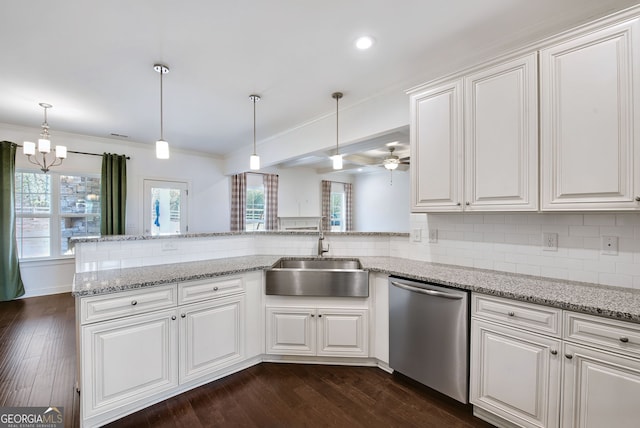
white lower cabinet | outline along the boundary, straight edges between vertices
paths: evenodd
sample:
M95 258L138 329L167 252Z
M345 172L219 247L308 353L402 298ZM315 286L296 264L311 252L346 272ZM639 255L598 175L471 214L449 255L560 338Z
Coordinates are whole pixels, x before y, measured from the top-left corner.
M251 272L244 275L168 285L141 290L81 298L77 305L80 309L92 306L117 309L101 311L100 317L91 317L92 311L81 312L79 331L80 343L79 347L81 403L81 425L85 427L99 426L169 397L256 363L244 361L262 354L262 346L260 322L262 283L262 272ZM141 309L144 302L157 302L153 305L170 307L160 310ZM259 312L250 316L244 308L247 301L252 312ZM135 315L122 316L124 308ZM249 283L252 289L245 294L244 287ZM179 300L193 302L189 304L178 304ZM135 314L142 310L148 313ZM175 296L181 296L177 303ZM249 356L244 352L249 349Z
M564 389L562 419L564 427L598 428L602 427L633 428L640 426L640 361L635 358L630 358L584 346L565 343L564 352Z
M472 302L470 389L470 401L474 406L474 414L500 427L534 427L591 428L610 427L623 428L640 426L640 325L473 293Z
M561 340L489 322L473 319L472 326L470 400L472 404L524 427L558 427L559 418L560 375L561 371Z
M244 295L239 295L233 297L204 303L189 305L180 309L180 384L193 380L240 361L243 359L243 333Z
M297 306L285 307L266 306L266 354L346 357L368 357L368 310L357 308L322 308Z
M82 404L82 418L86 419L120 407L125 404L170 390L178 385L178 323L175 309L170 309L144 315L104 322L82 327L82 388L81 392Z

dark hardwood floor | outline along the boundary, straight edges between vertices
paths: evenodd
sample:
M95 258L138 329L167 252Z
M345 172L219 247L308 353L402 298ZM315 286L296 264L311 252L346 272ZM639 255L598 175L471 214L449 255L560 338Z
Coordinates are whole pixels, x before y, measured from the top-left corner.
M473 416L470 408L400 375L390 375L377 368L263 363L162 402L112 423L110 427L406 427L492 427ZM74 300L68 293L0 303L0 406L65 406L65 427L79 427L78 396L75 392L75 327Z
M68 293L55 295L29 298L7 302L0 302L0 407L21 406L49 406L64 407L65 427L77 427L79 419L78 395L75 391L76 365L75 342L75 315L74 298Z

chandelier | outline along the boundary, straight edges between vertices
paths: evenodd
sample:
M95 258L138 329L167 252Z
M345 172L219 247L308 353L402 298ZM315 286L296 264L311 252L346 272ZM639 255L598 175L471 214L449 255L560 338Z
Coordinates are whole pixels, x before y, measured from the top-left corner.
M55 156L51 159L49 155L51 152L51 144L49 130L49 126L47 120L47 110L53 106L51 104L43 103L38 103L44 110L44 121L41 126L42 128L37 146L37 154L36 151L36 145L34 142L24 141L23 146L23 154L27 156L28 161L34 165L38 165L43 172L47 173L50 169L52 167L61 165L63 161L67 156L67 150L66 146L57 145L55 148Z

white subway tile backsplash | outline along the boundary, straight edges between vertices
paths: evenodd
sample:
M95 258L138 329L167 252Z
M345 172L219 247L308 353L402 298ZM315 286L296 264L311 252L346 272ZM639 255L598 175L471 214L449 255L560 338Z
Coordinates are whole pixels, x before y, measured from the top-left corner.
M602 226L612 226L616 225L616 214L590 214L585 216L584 217L584 225L587 226L591 225Z
M579 237L595 237L599 236L599 226L569 226L569 235Z
M539 266L523 264L517 264L516 267L516 273L521 274L527 275L540 276L541 272L541 268Z
M611 285L632 288L633 286L633 275L627 275L617 274L603 273L602 272L598 274L598 283L606 285Z

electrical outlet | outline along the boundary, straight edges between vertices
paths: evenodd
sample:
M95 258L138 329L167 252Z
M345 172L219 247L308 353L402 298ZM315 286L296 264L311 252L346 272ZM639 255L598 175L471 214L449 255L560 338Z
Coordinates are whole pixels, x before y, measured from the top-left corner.
M601 236L601 254L606 255L618 255L618 237L614 236Z
M429 229L429 237L428 242L431 243L437 243L438 241L438 234L437 229Z
M547 233L543 233L543 240L542 244L544 252L545 251L557 251L558 249L558 235L557 233L553 233L545 232Z
M415 242L421 242L422 238L422 236L421 229L417 228L416 229L412 229L411 236L412 241Z

